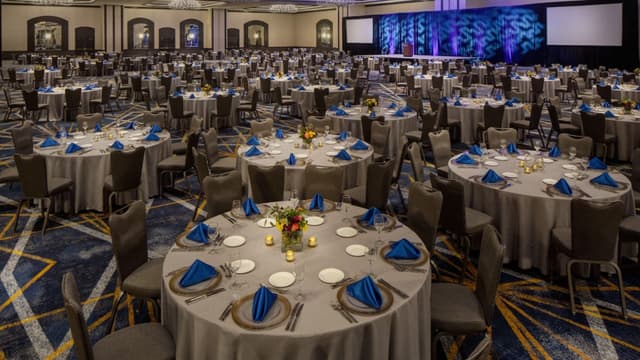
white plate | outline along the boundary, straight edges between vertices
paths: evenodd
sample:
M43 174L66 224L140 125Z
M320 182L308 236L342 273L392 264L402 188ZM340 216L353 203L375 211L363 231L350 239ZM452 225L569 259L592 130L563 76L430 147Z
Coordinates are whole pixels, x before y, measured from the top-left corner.
M563 168L567 170L571 170L574 171L578 170L578 167L572 164L563 164L562 167Z
M543 162L546 163L553 163L554 161L553 159L547 158L543 158Z
M249 259L239 259L241 260L236 260L231 263L234 264L240 262L240 266L236 272L238 274L245 274L250 272L254 270L256 266L255 262Z
M281 144L277 143L270 143L270 146L273 147L281 147Z
M505 156L499 155L494 157L495 160L503 161L507 161L509 158Z
M284 139L283 142L286 143L292 143L296 140L292 139Z
M516 157L518 158L516 159L521 160L526 160L530 159L528 155L521 155Z
M304 159L308 158L308 154L301 153L299 154L295 154L295 157L299 159Z
M567 172L569 173L564 173L564 177L571 179L573 179L577 178L579 174L576 172Z
M133 141L136 141L142 139L139 137L130 137L129 139Z
M332 157L337 155L339 153L336 151L330 151L325 153L327 154L325 155Z
M287 287L291 285L295 282L295 275L290 272L278 272L273 274L269 277L268 282L273 286L278 288L282 288Z
M332 140L329 140L325 141L325 144L329 145L333 145L337 143L336 141Z
M344 150L345 148L346 147L341 145L340 145L333 146L333 149L336 150Z
M341 237L346 238L355 237L358 233L358 231L352 227L341 227L336 230L336 234Z
M546 178L542 180L542 182L548 185L555 185L557 181L557 180L550 178Z
M81 136L73 136L74 139L79 140L84 139L87 137L83 135L79 135Z
M499 162L488 160L484 162L485 165L490 166L496 166L500 165L497 163Z
M278 155L282 153L280 150L271 150L270 153L272 155Z
M83 148L89 148L93 146L95 144L89 143L85 144L77 144Z
M352 244L354 245L349 245L345 250L347 254L348 254L355 257L361 257L365 255L369 252L369 250L366 246L358 244Z
M257 225L262 228L271 228L275 226L275 219L273 218L267 217L262 219L261 219L256 222Z
M308 216L310 217L306 217L306 218L308 225L312 226L316 226L320 225L324 223L324 218L323 218L319 216Z
M337 283L343 280L345 276L344 272L338 269L334 268L328 268L321 270L318 274L319 279L324 283L333 284Z
M238 235L234 235L227 237L223 242L224 245L228 247L238 247L242 245L246 242L246 238L242 236Z
M507 178L518 178L518 174L517 174L513 172L503 172L502 175Z

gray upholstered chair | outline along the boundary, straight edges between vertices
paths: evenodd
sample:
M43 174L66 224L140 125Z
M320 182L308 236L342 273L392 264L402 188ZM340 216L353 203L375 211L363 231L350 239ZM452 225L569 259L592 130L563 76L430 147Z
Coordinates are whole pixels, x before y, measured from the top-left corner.
M261 121L255 120L250 122L251 128L251 135L261 137L266 137L271 136L274 123L273 118L268 118Z
M155 124L164 128L165 126L165 117L164 113L160 112L145 111L144 113L143 111L142 123L146 126L151 126Z
M429 139L429 133L433 132L437 121L437 112L429 112L422 115L422 129L420 130L409 131L404 134L410 142L418 142L424 145L428 143Z
M440 176L448 177L449 172L448 163L452 156L450 135L447 130L440 130L440 131L428 133L428 135L432 148L433 161L437 172Z
M202 137L204 141L204 145L208 163L211 172L215 174L230 171L236 169L237 165L237 157L220 157L218 147L218 137L216 129L211 128L206 132L202 133Z
M631 178L632 188L634 193L635 205L636 208L640 207L640 148L636 148L632 155L632 171Z
M8 130L11 134L16 154L27 155L33 154L33 122L27 119L21 126ZM0 170L0 184L4 184L8 183L11 187L12 184L20 181L17 167L13 166L9 166Z
M192 221L196 221L196 220L200 205L204 199L204 191L203 182L206 177L210 175L210 171L209 169L206 155L195 148L192 149L194 160L194 166L200 190L194 210Z
M615 157L617 138L615 134L610 134L606 132L607 122L603 113L596 113L586 112L582 111L581 115L583 135L591 137L596 147L595 156L598 156L598 146L602 147L602 159L606 161L608 150L610 146L614 149L614 159Z
M158 178L158 184L160 196L163 196L163 176L168 173L171 174L172 186L174 186L173 175L175 173L183 173L185 180L188 172L192 169L194 161L191 149L196 148L199 134L195 133L191 133L187 139L187 151L185 155L175 155L160 161L157 166Z
M73 185L73 180L60 177L48 177L45 157L39 154L25 155L16 154L14 157L22 189L23 195L17 208L16 217L14 228L16 232L20 216L21 208L27 200L39 199L40 200L48 200L42 230L42 235L44 236L50 212L53 207L55 210L55 200L57 196L68 192L69 194L72 213L74 208Z
M228 172L212 176L207 176L203 181L203 185L205 196L207 200L207 217L210 218L231 210L233 200L242 200L243 190L242 177L238 171L234 170Z
M343 193L344 173L344 167L322 167L310 165L305 168L305 182L303 194L304 199L311 199L314 194L319 193L325 198L334 201L340 201Z
M112 151L110 155L110 164L111 174L106 177L104 184L103 192L105 193L108 204L109 213L112 213L112 204L115 196L120 193L136 190L136 199L140 198L139 188L141 184L141 179L145 153L145 148L141 146L132 151Z
M324 130L327 125L331 131L333 128L333 122L331 119L318 116L308 116L307 119L307 124L313 127L316 131L320 133L324 131Z
M219 95L216 100L216 110L211 112L209 116L209 128L214 128L219 129L220 127L224 127L228 125L232 107L233 97L232 95Z
M339 93L330 93L329 95L325 95L324 98L325 104L327 109L333 105L334 106L340 106L341 104L341 98Z
M464 191L464 187L461 182L453 179L447 179L440 176L431 175L431 183L434 188L442 192L443 198L443 203L440 221L441 228L451 233L455 239L459 242L463 252L463 262L459 279L461 283L467 266L471 237L479 235L483 230L485 226L493 223L492 217L480 211L465 206Z
M623 219L619 227L618 246L617 250L618 258L618 265L622 267L622 257L623 245L629 243L634 243L640 245L640 215L633 215ZM637 250L635 258L638 258L638 254L640 254ZM639 200L635 197L636 201Z
M103 114L99 113L94 113L90 114L78 114L76 118L77 125L79 129L84 129L84 124L86 121L87 127L87 131L91 131L95 128L96 124L102 125Z
M486 333L491 325L495 307L495 301L498 289L504 254L504 247L497 231L492 225L487 225L482 228L482 238L475 290L461 284L443 283L432 283L431 310L431 326L435 334L432 340L432 354L431 359L436 360L437 356L437 345L443 335L459 336Z
M491 128L501 128L503 120L505 109L505 105L490 105L489 103L485 103L483 110L483 121L478 123L476 127L477 139L479 142L482 139L486 139L486 131Z
M442 207L443 197L441 192L429 187L423 183L413 182L410 186L409 191L407 215L408 225L419 237L429 251L431 260L431 264L437 279L439 276L439 271L434 261L434 257L436 237Z
M591 138L587 136L574 135L563 133L558 136L558 141L557 145L561 153L568 154L571 147L575 147L576 151L576 156L581 157L591 157L592 153L593 146L593 142Z
M408 145L408 154L411 165L414 173L414 177L415 181L420 182L424 182L426 179L424 173L425 163L422 154L421 145L416 143L412 143Z
M498 128L490 127L486 132L488 142L487 144L488 148L495 149L500 148L500 144L502 140L505 140L507 144L513 143L513 144L517 143L517 136L518 138L517 130L512 128Z
M531 136L531 131L536 131L544 147L544 135L540 126L540 122L542 111L542 106L535 103L531 104L531 105L531 114L529 118L524 120L515 120L510 122L509 126L517 130L518 131L522 130L524 134L524 138L529 137L530 143L533 148L534 146L533 138Z
M249 165L248 170L253 200L257 203L262 203L279 201L283 201L285 177L285 169L283 165L276 165L269 167L262 167L254 165Z
M354 205L361 206L368 208L375 207L385 212L395 168L395 163L393 159L381 159L371 163L367 167L367 178L366 185L344 190L344 194L350 195Z
M601 265L606 264L614 268L618 277L621 306L623 318L627 317L622 276L621 271L614 259L618 230L624 214L624 206L621 201L607 202L597 202L581 199L572 199L571 204L571 227L554 228L551 232L551 242L549 248L549 273L553 275L556 269L556 258L559 253L566 255L570 258L566 265L572 314L576 314L573 285L572 266L577 263Z
M374 156L381 156L385 154L387 150L388 143L391 131L391 125L376 121L371 124L371 132L370 136L371 144L373 147L374 152Z
M181 141L176 142L172 142L171 145L172 153L176 155L186 155L187 151L187 142L184 141L193 133L200 134L204 121L204 119L198 116L195 116L190 119L188 132L189 133L185 132L185 136L182 137Z
M139 298L151 300L154 306L156 314L160 314L158 300L161 294L162 272L163 258L148 259L147 231L145 219L146 215L146 206L142 200L136 200L130 204L128 209L122 214L113 213L109 218L109 223L111 232L112 248L118 272L117 282L121 292L114 298L108 330L113 332L118 306L126 294Z
M249 114L252 118L259 119L259 114L257 110L257 104L259 96L259 90L255 89L250 91L250 96L251 100L250 103L242 103L237 106L236 110L238 119L245 120L246 118L246 114Z
M552 104L548 104L547 107L549 115L549 119L551 123L551 128L548 135L546 145L548 147L550 147L551 140L554 133L558 135L562 133L567 133L576 135L580 135L581 131L580 127L570 123L566 123L560 122L558 111L556 107Z
M61 290L72 336L75 345L76 355L79 360L104 359L138 359L169 360L175 358L175 344L171 335L160 323L146 323L134 325L108 335L99 340L92 346L76 281L72 273L68 272L62 276Z

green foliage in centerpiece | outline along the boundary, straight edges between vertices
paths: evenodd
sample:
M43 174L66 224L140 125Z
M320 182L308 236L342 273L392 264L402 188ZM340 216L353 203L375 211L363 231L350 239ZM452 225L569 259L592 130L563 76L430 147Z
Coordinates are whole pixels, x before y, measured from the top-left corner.
M302 239L302 234L307 228L307 222L303 214L304 213L304 209L300 207L295 208L289 207L284 208L274 208L271 213L276 218L276 227L282 234L282 239L281 250L284 251L288 250L301 251L303 246Z

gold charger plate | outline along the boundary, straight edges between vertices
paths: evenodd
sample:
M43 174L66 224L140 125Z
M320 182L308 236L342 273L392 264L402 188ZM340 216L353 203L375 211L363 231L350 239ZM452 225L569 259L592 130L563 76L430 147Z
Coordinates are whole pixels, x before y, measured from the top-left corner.
M619 187L617 187L617 188L605 185L594 183L590 181L590 184L596 188L599 189L607 191L617 192L621 192L626 190L627 189L629 185L626 183L618 182Z
M336 209L336 205L334 201L326 199L323 200L324 210L325 211L320 211L316 209L310 210L309 207L311 203L312 199L308 199L301 202L302 206L306 211L314 213L319 213L333 211Z
M503 178L502 180L494 183L486 183L482 181L482 177L484 176L476 175L471 177L475 182L481 184L492 187L499 187L503 186L507 184L507 180Z
M246 216L242 207L239 209L233 209L229 212L234 218L239 219L254 219L258 217L262 218L266 215L268 215L271 209L268 207L262 204L256 204L256 205L260 211L260 214L256 214L248 216Z
M221 273L218 268L216 269L217 273L216 276L208 280L191 286L186 288L182 287L179 283L183 275L188 271L189 267L185 267L185 268L175 272L171 277L169 281L169 287L175 294L189 296L195 296L203 294L217 287L220 282L222 278Z
M187 236L194 226L193 223L190 223L190 226L177 237L175 242L178 248L194 248L205 247L211 245L211 241L215 239L218 234L217 231L212 234L209 234L208 238L209 242L205 244L206 243L201 243L187 239Z
M561 192L552 185L547 185L547 192L553 195L554 196L558 196L568 198L580 198L585 197L585 193L580 189L572 188L572 195L567 195Z
M393 230L396 224L396 219L386 214L382 214L385 218L386 219L385 224L383 228L383 231L388 231ZM374 226L370 225L366 222L360 220L361 216L363 216L365 213L362 214L354 217L354 218L360 226L369 230L376 230Z
M305 159L296 159L296 161L295 165L289 165L287 159L279 161L277 163L285 166L305 166L306 164L306 163Z
M254 294L250 294L237 301L233 306L231 312L234 322L241 327L250 330L262 330L274 328L281 324L290 317L291 310L291 305L288 299L281 295L277 295L277 298L273 305L262 322L254 322L252 318L252 307Z
M365 304L350 296L346 290L350 284L346 284L341 287L340 288L337 293L337 300L341 305L351 312L361 315L376 315L381 314L388 310L393 303L393 295L389 289L377 282L376 283L382 296L383 303L380 309L375 309Z
M384 256L391 250L392 244L387 244L381 248L379 254L384 261L391 264L395 264L405 266L417 267L423 265L429 261L429 255L428 251L424 248L420 246L415 247L420 251L421 255L418 259L389 259Z

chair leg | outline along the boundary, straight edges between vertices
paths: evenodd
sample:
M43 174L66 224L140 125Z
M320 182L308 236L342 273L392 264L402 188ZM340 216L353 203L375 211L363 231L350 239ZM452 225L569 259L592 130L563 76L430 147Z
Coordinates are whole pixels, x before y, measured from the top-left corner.
M108 202L109 214L113 213L113 209L112 204L116 194L115 192L111 192L108 197Z
M437 360L437 346L440 341L440 339L444 334L441 332L436 332L433 337L431 347L431 359L433 360Z
M41 231L43 238L45 234L48 221L50 212L52 207L55 206L55 195L49 198L49 203L46 210L44 217L44 220L42 230L43 231Z
M107 329L108 333L112 333L114 329L115 325L116 316L118 307L120 303L126 294L124 291L120 290L120 293L118 297L114 299L113 306L112 304L111 316L108 325Z
M198 214L199 206L204 195L202 191L201 191L198 196L198 197L194 210L192 221L195 222Z
M18 205L16 214L16 218L14 226L14 232L18 231L17 230L18 224L20 217L21 209L25 201L25 199L21 199Z
M568 283L569 292L571 309L573 315L575 315L576 311L575 310L575 302L574 295L573 280L571 270L573 263L574 265L574 260L569 260L566 266L567 277Z
M622 312L623 317L626 321L627 317L626 302L624 292L624 287L622 275L621 270L619 266L613 262L609 262L614 268L616 272L618 279L619 292L622 311Z

